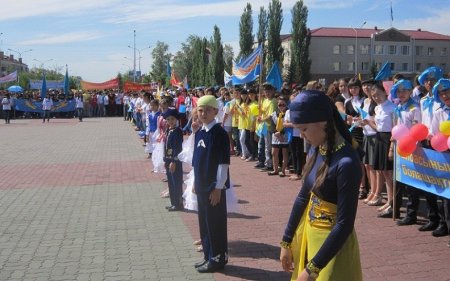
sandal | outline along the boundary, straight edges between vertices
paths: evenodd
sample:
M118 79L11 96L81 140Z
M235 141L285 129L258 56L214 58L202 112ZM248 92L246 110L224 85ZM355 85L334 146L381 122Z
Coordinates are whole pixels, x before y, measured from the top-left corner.
M388 202L382 206L378 208L377 209L378 212L382 212L386 209L391 206L389 202Z
M301 177L297 175L292 175L294 176L290 176L289 179L289 180L294 181L300 180L301 178Z
M365 204L369 204L367 203L372 200L374 198L375 194L372 192L370 192L367 197L367 198L363 200L364 205Z
M202 244L201 241L202 240L196 240L193 242L193 246L194 245L198 246Z
M284 172L280 172L277 174L281 177L285 177L285 173Z
M369 206L379 206L383 204L383 200L382 196L378 195L375 195L374 199L373 199L366 204Z
M272 172L268 172L269 177L270 176L277 175L279 174L278 171L270 171Z

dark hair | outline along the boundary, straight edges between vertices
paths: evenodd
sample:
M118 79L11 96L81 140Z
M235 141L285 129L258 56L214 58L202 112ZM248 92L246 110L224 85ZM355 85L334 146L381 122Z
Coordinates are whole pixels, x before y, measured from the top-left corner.
M373 84L370 89L372 92L372 90L376 90L377 89L382 91L386 93L386 91L384 87L381 82L376 82L378 83Z
M357 86L361 88L362 86L361 81L357 78L351 78L348 83L347 85L350 89L350 87L355 87Z
M392 80L398 80L405 79L405 78L402 74L398 73L396 74L392 77Z
M159 101L156 99L154 99L150 101L150 105L154 105L159 106Z

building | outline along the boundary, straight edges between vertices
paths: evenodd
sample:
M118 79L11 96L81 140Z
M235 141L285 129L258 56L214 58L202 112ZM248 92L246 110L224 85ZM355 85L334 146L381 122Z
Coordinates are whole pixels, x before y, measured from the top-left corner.
M309 50L312 63L311 68L311 77L316 80L324 78L327 83L342 77L352 77L360 73L364 79L371 77L372 64L376 65L374 70L379 70L385 62L390 61L392 73L401 73L411 78L428 67L433 65L441 68L448 73L450 69L450 36L420 30L399 30L393 27L383 30L376 27L372 29L354 28L335 28L323 27L311 30L311 41ZM290 35L281 35L284 51L284 71L286 71L290 60Z
M28 71L28 66L22 62L22 58L16 59L15 59L13 55L7 56L5 56L4 52L0 50L0 77L2 77L8 74L17 70L18 72L27 71Z

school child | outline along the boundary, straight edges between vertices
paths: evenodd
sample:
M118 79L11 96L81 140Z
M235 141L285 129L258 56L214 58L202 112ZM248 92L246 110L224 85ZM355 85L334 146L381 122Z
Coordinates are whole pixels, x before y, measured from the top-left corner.
M150 101L149 112L148 117L147 115L148 124L146 133L147 137L147 143L146 147L145 152L149 154L149 158L151 158L151 156L155 148L157 142L156 139L156 132L158 124L158 119L161 114L159 110L159 101L155 99Z
M232 119L232 127L231 132L235 150L234 155L237 156L241 156L242 150L240 142L238 124L239 126L239 122L240 108L239 106L241 102L241 93L240 89L236 88L235 88L233 92L233 98L230 102L229 105L231 110L230 111L230 115Z
M222 126L227 133L229 137L230 147L230 154L234 154L234 144L232 136L232 121L233 117L231 111L231 107L232 103L230 103L231 99L231 94L227 91L225 91L223 95L223 101L224 105L222 109L222 115L223 113L222 122Z
M239 139L241 146L241 160L245 160L251 156L250 153L249 148L247 145L247 140L249 136L246 131L246 127L248 126L248 103L247 105L248 98L248 94L246 90L244 89L240 89L241 97L240 104L236 106L236 107L238 111L238 121Z
M45 123L45 119L47 119L47 122L49 122L50 116L50 112L53 106L53 102L52 98L47 95L46 95L42 102L42 108L44 112L43 117L43 123Z
M7 92L2 100L2 106L5 122L5 124L10 124L10 120L11 104L12 103L10 98L10 94L8 93Z
M203 260L193 266L201 273L214 272L223 268L228 261L227 222L226 189L230 187L229 173L228 169L230 164L229 143L228 135L221 125L216 123L215 118L218 112L218 107L217 100L212 96L203 96L198 101L198 116L203 125L201 129L196 133L193 160L192 160L195 178L195 191L197 195L198 205L198 213L200 233L204 255Z
M171 205L170 205L165 208L169 211L179 211L183 209L182 198L183 171L181 161L177 158L182 149L183 135L181 128L177 126L179 117L176 109L169 109L164 114L164 118L166 119L168 127L166 135L167 136L164 153L164 160L169 189L169 193Z
M248 147L250 152L250 156L245 160L248 162L252 161L256 161L258 157L258 145L257 136L255 132L256 130L256 119L258 115L258 99L256 91L254 88L248 90L248 119L246 131L248 132L248 137L246 140L247 147Z
M277 110L273 112L271 116L272 120L275 125L275 130L272 135L272 151L273 167L273 171L268 172L269 176L275 175L279 175L281 177L285 177L285 173L288 163L288 145L289 147L288 137L286 133L286 130L283 125L285 119L285 115L287 108L287 100L283 97L278 97ZM281 149L282 155L282 162L281 172L279 169L279 153Z

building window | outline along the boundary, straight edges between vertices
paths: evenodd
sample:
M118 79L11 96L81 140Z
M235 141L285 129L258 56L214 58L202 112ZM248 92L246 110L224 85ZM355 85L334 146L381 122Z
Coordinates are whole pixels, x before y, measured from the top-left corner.
M416 46L415 49L416 50L415 53L416 56L420 56L422 55L423 47L421 46Z
M333 48L333 54L340 54L340 45L334 45Z
M409 46L401 46L401 54L404 55L409 55Z
M402 71L408 71L408 63L402 63Z
M415 71L421 71L421 63L416 63Z
M361 65L361 70L364 71L368 71L369 69L369 62L362 62Z
M393 45L389 45L388 52L388 54L392 55L396 54L396 47L398 46Z
M361 54L369 54L369 45L360 45L360 48Z
M375 55L382 55L383 53L383 45L375 45L374 47L374 51Z
M390 66L391 70L395 70L395 63L390 63Z
M427 56L433 56L434 48L433 47L429 47L428 50L427 54L429 55Z
M341 63L339 62L334 62L333 65L333 70L336 71L340 71L340 69Z
M348 45L347 48L347 54L354 54L354 45Z
M440 68L444 71L446 71L446 63L441 63L440 66Z
M354 71L354 62L349 62L348 65L348 71Z
M441 51L440 55L443 56L447 56L447 48L442 48Z

